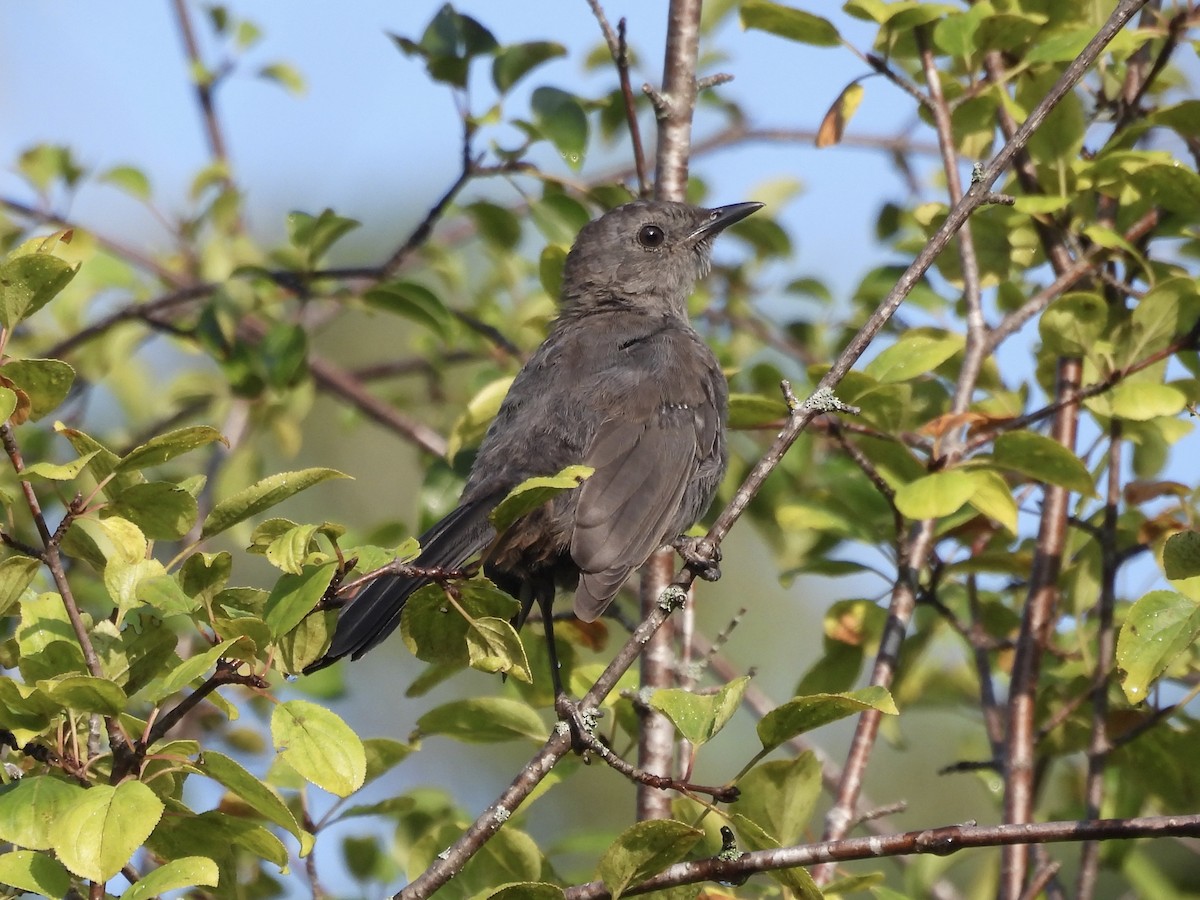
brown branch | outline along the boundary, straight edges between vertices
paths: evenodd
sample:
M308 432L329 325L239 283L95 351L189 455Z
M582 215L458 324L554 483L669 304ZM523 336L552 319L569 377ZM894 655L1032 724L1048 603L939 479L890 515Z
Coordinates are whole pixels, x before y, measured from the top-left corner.
M23 496L44 547L42 558L50 572L63 604L73 631L79 644L89 673L95 678L105 678L104 671L67 578L59 550L58 540L62 535L50 531L36 494L30 481L19 477L25 468L21 453L10 425L6 422L0 425L0 440L14 470L18 476ZM104 721L114 759L114 770L128 754L128 744L115 717L105 717ZM79 512L72 503L68 508L66 516L73 517Z
M665 791L675 791L686 795L703 794L712 797L715 802L731 803L737 800L739 795L738 789L732 785L713 786L701 785L653 773L630 763L614 752L593 734L585 730L581 730L578 737L589 752L593 753L613 769L640 786L651 788L662 796L669 798Z
M1114 419L1110 426L1107 493L1101 535L1102 568L1100 590L1097 602L1097 645L1091 690L1092 708L1091 732L1087 754L1088 764L1085 792L1086 816L1090 819L1099 818L1104 797L1104 775L1110 746L1107 733L1109 679L1112 672L1115 646L1114 613L1116 598L1116 578L1119 566L1117 531L1121 494L1122 430L1120 420ZM1099 870L1099 844L1088 840L1081 849L1080 870L1076 896L1082 900L1089 900L1094 896Z
M597 20L617 70L631 140L635 171L637 176L639 197L648 197L650 192L646 169L645 158L637 116L636 103L630 79L625 17L619 20L616 33L612 28L602 7L599 0L586 0Z
M370 393L361 382L350 373L322 357L310 352L308 360L309 371L317 385L330 393L349 401L361 412L373 421L388 428L422 449L436 456L444 456L447 442L440 434ZM239 323L239 333L256 343L266 335L266 325L254 317L245 317Z
M737 883L757 873L787 868L916 854L950 855L965 849L1038 843L1073 842L1084 840L1127 840L1145 837L1200 836L1200 815L1181 815L1083 821L1070 820L1036 824L983 826L958 825L879 836L862 837L747 853L734 860L711 858L675 864L640 884L632 885L622 892L623 896L643 894L679 885L711 881ZM602 882L597 881L568 888L565 892L566 900L600 900L611 896Z
M262 690L268 687L266 680L255 674L239 674L237 670L242 663L238 661L219 659L214 672L203 684L182 700L166 714L157 719L145 739L138 742L138 751L143 754L147 748L163 737L204 699L219 687L232 684L239 684Z
M668 774L673 768L675 731L673 724L664 714L654 709L639 709L638 766L643 771ZM647 643L640 659L640 687L650 690L674 686L676 674L673 626L669 622L655 632ZM663 592L671 582L674 566L673 555L669 549L663 548L654 553L640 571L639 599L643 619L653 613ZM670 796L644 783L639 783L636 799L637 820L670 818Z
M670 0L669 6L662 93L654 95L658 124L655 196L660 199L682 201L686 196L692 125L697 89L695 65L698 53L701 0Z
M223 178L226 187L232 187L228 169L228 154L220 122L215 110L214 91L217 82L215 78L207 75L207 70L201 58L197 40L192 27L185 0L173 0L173 10L187 56L198 103L210 152L214 159L225 167L226 173Z
M1065 543L1069 490L1057 485L1046 485L1036 548L1010 679L1007 740L1005 750L1005 779L1004 822L1022 824L1032 821L1035 796L1036 698L1042 655L1050 642L1058 596L1058 580ZM1018 900L1023 891L1028 867L1028 846L1012 845L1002 852L1000 897ZM1052 432L1054 440L1069 450L1074 450L1078 420L1078 405L1065 402L1056 416ZM1063 358L1059 361L1056 393L1062 401L1071 401L1079 389L1082 364L1077 358Z
M966 411L973 396L986 352L987 327L982 310L982 297L978 261L972 234L971 223L966 221L957 236L967 324L965 351L951 406L952 413L960 414ZM958 204L963 195L950 110L941 87L941 76L928 40L928 29L920 26L914 33L928 90L928 106L933 117L951 204ZM952 438L952 450L956 450L961 443L959 438L960 430L956 429Z
M28 218L60 229L86 232L103 249L112 255L128 262L138 268L151 273L167 284L173 287L181 287L184 283L184 278L161 264L151 256L127 244L105 236L54 213L40 210L10 198L0 198L0 204L11 211Z

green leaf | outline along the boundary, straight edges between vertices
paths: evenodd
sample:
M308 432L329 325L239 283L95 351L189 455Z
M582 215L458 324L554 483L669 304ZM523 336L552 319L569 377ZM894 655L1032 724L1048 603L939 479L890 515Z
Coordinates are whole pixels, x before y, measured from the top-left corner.
M262 67L258 73L259 77L276 83L296 97L304 94L306 87L304 79L297 69L289 64L282 62L275 62Z
M163 812L163 803L150 788L140 782L130 780L115 786L98 784L85 791L60 815L51 828L53 847L59 858L73 874L98 882L105 882L117 874L153 831Z
M122 893L122 900L148 900L166 892L182 888L198 886L218 886L219 870L216 862L210 858L198 856L190 856L171 860L142 875L137 882Z
M311 267L317 264L335 242L361 224L355 220L339 216L327 208L315 217L306 213L295 211L288 215L287 220L289 239L293 246L304 253L307 266Z
M521 234L521 221L512 211L502 206L484 201L477 201L464 207L464 211L472 217L481 236L493 244L504 250L514 250L520 242Z
M1048 351L1057 355L1086 356L1093 350L1096 342L1108 329L1108 305L1098 293L1076 292L1063 295L1046 309L1039 321L1039 333L1044 346Z
M201 540L219 533L248 518L274 506L296 494L326 480L351 477L339 471L327 468L310 468L292 472L279 473L265 478L230 497L216 504L205 520L201 533Z
M535 123L540 133L554 145L572 170L578 171L582 166L587 147L589 128L587 117L578 99L573 95L554 87L540 87L533 92L531 103Z
M699 746L709 741L722 729L739 707L750 677L742 676L722 686L720 690L711 694L698 694L680 689L662 689L655 691L650 700L650 705L664 714L672 721L682 736L693 744Z
M405 55L423 57L428 72L433 79L462 88L467 84L470 60L476 56L494 52L498 45L492 34L474 18L459 13L448 3L442 6L426 28L419 43L397 35L390 36Z
M1168 538L1163 549L1163 564L1166 577L1171 580L1180 580L1200 575L1200 532L1194 531L1178 532Z
M78 270L77 266L49 253L36 252L11 258L0 264L0 324L10 330L42 308L70 282Z
M0 855L0 883L20 890L47 897L63 897L69 894L71 879L70 873L61 863L46 854L30 850L19 850Z
M229 443L218 430L207 426L194 426L180 429L156 436L145 443L137 447L121 458L113 470L119 472L126 472L164 464L174 458L198 448L218 441L228 447Z
M817 46L838 46L842 40L834 25L826 19L804 11L766 0L742 0L739 13L743 28L762 30L790 40Z
M528 479L514 487L490 514L489 518L498 533L503 533L516 521L549 501L558 494L576 488L594 473L594 468L583 465L571 465L552 476L541 476Z
M321 599L329 586L337 569L337 562L331 562L324 565L312 567L300 575L284 574L277 581L267 600L264 618L271 631L272 638L276 640L296 627Z
M1188 396L1181 390L1173 386L1159 383L1126 380L1116 385L1110 391L1088 400L1087 405L1101 414L1132 421L1148 421L1155 418L1178 415L1188 403Z
M127 701L126 695L120 686L109 680L88 675L69 675L60 679L39 681L37 685L45 694L65 708L73 711L95 713L108 716L118 716L123 712Z
M174 694L213 668L221 657L241 638L239 637L226 640L184 661L170 672L150 695L148 699L154 702L158 702Z
M81 786L46 775L30 775L0 788L0 841L35 850L43 850L52 847L51 830L63 811L72 805L84 790Z
M963 349L966 340L960 335L937 336L920 332L908 332L894 344L883 351L865 367L864 372L883 384L906 381L929 373Z
M1034 432L1017 431L1003 434L996 439L993 451L993 460L998 467L1026 475L1037 481L1059 485L1077 493L1093 495L1093 478L1081 460L1067 448L1050 438Z
M486 900L562 900L565 895L562 888L554 884L541 882L519 882L502 886L493 892L488 894Z
M255 777L232 758L216 751L206 750L197 761L197 765L203 774L216 781L243 800L264 818L285 829L299 841L301 846L300 856L305 857L310 852L314 841L313 835L301 828L292 812L272 788Z
M366 758L362 742L352 729L332 711L304 700L292 700L276 705L271 718L271 731L274 746L280 757L308 781L339 797L346 797L362 786L365 779Z
M442 588L436 585L429 585L415 592L406 603L401 620L401 635L406 645L419 660L460 667L470 664L468 633L471 629L468 619L455 611L446 598ZM511 619L519 609L517 601L484 579L456 583L457 603L471 620L486 618Z
M518 81L536 67L551 59L566 56L566 48L559 43L547 41L534 41L502 47L496 54L493 63L492 72L493 82L500 93L505 93Z
M367 291L363 299L370 306L400 316L429 329L444 341L450 339L454 333L454 322L453 315L437 295L428 288L415 282L403 280L394 280L376 286Z
M55 409L66 399L75 378L75 370L67 363L54 359L23 359L9 361L0 370L0 375L8 379L30 398L30 419L36 421Z
M148 178L141 170L129 165L119 165L109 169L98 176L98 181L110 184L139 200L148 201L152 193L151 186Z
M894 499L897 509L909 519L916 520L943 518L956 512L972 498L976 491L976 483L971 474L962 470L948 470L927 475L897 488Z
M1018 523L1018 508L1011 488L1000 473L987 469L972 469L967 471L974 485L974 490L969 501L979 512L998 523L1012 534L1016 534Z
M789 410L782 398L774 398L751 394L731 393L729 397L728 427L732 429L751 429L774 425L787 418Z
M639 822L625 830L601 857L598 866L598 873L614 900L620 897L626 888L641 881L682 860L704 835L704 831L674 820L662 819Z
M845 693L808 695L794 698L771 711L758 722L757 732L764 749L770 750L800 734L869 709L874 709L890 715L898 714L895 704L887 690L876 685L859 690Z
M18 402L18 397L13 389L6 387L0 386L0 423L7 422L16 410Z
M368 738L363 743L366 756L366 769L365 784L381 776L408 757L415 749L412 745L396 740L388 738Z
M542 286L548 296L556 299L561 296L563 274L567 252L564 248L556 244L548 244L543 250L539 258L539 279Z
M29 586L36 575L41 565L40 561L31 557L11 556L0 561L0 615L4 614L22 595Z
M762 845L753 839L758 835L746 835L750 850L763 850L800 843L812 819L821 790L821 767L811 751L806 751L793 759L771 761L759 764L737 782L741 794L730 810L742 815L754 823L775 842Z
M523 645L515 629L507 619L487 617L471 621L466 635L469 663L472 668L489 673L503 673L527 684L532 683L533 679Z
M1116 661L1122 675L1122 687L1129 703L1138 704L1145 701L1150 684L1167 670L1177 657L1188 651L1200 635L1200 602L1171 591L1152 591L1137 600L1130 609L1122 626L1117 642Z
M481 697L450 702L429 711L418 720L414 734L418 736L442 735L452 737L465 743L490 743L525 738L538 742L544 741L548 735L548 729L539 716L526 704L512 699L499 697Z
M305 565L309 560L319 526L312 524L289 527L269 541L264 554L270 563L285 572L294 575L301 575ZM256 541L261 535L261 527L255 531ZM274 523L285 522L288 520L273 519Z
M165 482L150 482L131 485L115 497L101 514L106 518L115 515L133 522L147 538L157 540L179 540L194 526L199 513L197 500L194 496L177 485Z
M68 440L77 453L83 455L96 451L90 462L88 468L96 482L106 482L103 490L106 497L110 499L132 484L145 480L139 472L114 473L119 457L109 449L86 433L56 422L53 428Z
M447 440L446 458L452 461L463 448L476 445L482 438L488 426L498 411L514 379L510 376L505 376L489 383L482 389L467 403L466 408L454 425Z
M57 481L70 481L77 477L92 459L100 452L93 451L65 464L55 464L47 462L39 462L28 466L18 474L24 481L36 478Z

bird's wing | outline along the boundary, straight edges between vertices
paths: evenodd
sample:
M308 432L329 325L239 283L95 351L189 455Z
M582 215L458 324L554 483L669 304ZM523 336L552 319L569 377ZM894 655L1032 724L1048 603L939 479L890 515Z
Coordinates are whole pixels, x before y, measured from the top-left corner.
M668 530L681 527L677 521L687 482L695 474L698 452L698 417L689 407L664 407L639 417L610 419L600 426L583 463L596 469L580 488L570 553L581 573L573 611L582 621L593 621L604 611L632 569L638 567L668 536Z

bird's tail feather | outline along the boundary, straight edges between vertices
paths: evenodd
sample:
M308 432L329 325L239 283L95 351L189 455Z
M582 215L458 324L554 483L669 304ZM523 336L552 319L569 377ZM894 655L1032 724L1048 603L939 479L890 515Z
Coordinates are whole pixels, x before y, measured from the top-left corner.
M338 622L330 648L325 655L305 668L305 674L319 670L348 655L356 659L385 639L397 626L407 598L430 579L420 577L385 575L369 583L344 610ZM428 568L455 568L486 547L495 536L487 515L498 501L496 497L486 497L459 506L418 538L422 550L412 565Z

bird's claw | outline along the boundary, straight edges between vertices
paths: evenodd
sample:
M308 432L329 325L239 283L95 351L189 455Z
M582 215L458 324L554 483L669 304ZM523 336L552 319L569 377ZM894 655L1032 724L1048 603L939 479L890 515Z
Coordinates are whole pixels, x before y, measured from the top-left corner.
M698 577L706 581L718 581L722 574L719 564L723 558L718 544L706 536L692 536L682 535L672 545L683 559L687 567Z

